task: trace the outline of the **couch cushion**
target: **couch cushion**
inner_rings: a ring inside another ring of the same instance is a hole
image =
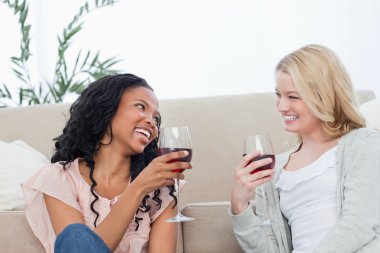
[[[25,201],[20,184],[24,181],[41,167],[49,163],[46,157],[36,150],[29,146],[25,142],[19,141],[15,141],[11,143],[8,143],[0,141],[0,210],[4,211],[17,210],[23,210],[25,206]]]
[[[40,242],[34,235],[27,222],[23,212],[19,211],[0,211],[0,245],[2,253],[43,253],[46,251]]]
[[[239,253],[243,252],[240,247],[234,235],[232,221],[227,212],[230,202],[209,202],[207,203],[201,203],[189,204],[184,207],[182,211],[185,215],[195,218],[195,220],[190,222],[183,222],[182,225],[184,240],[184,253],[198,253],[200,252],[205,253],[217,253],[222,252],[235,253]]]
[[[362,104],[360,107],[360,109],[365,119],[366,119],[367,127],[376,129],[380,131],[380,99],[375,99]]]

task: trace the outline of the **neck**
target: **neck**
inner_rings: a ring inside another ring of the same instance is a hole
[[[325,147],[328,148],[335,146],[337,143],[339,138],[332,139],[325,135],[324,133],[320,132],[319,133],[315,133],[307,135],[301,135],[302,139],[302,149],[316,149]]]
[[[102,180],[109,181],[121,179],[122,180],[129,179],[130,175],[131,156],[127,156],[123,153],[116,151],[109,146],[106,145],[101,147],[97,154],[94,158],[96,170],[95,168],[94,173],[95,178],[101,178]]]

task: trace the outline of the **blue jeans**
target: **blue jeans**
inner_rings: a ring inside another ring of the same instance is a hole
[[[57,237],[55,242],[54,253],[87,253],[89,252],[94,253],[111,253],[111,252],[103,240],[94,232],[85,225],[83,224],[69,224]]]

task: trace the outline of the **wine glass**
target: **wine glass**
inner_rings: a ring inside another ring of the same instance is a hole
[[[275,157],[273,147],[269,135],[265,134],[260,134],[256,135],[250,136],[245,137],[244,146],[244,152],[243,156],[255,150],[260,152],[261,154],[250,161],[251,162],[266,158],[270,158],[274,161],[271,163],[255,169],[249,174],[253,174],[260,171],[269,169],[273,169],[275,165]],[[267,211],[267,200],[264,188],[264,184],[259,185],[259,189],[262,193],[263,203],[265,214]],[[271,221],[269,218],[262,221],[259,225],[271,225]]]
[[[192,157],[192,151],[189,131],[188,127],[165,127],[160,129],[159,142],[159,154],[162,155],[167,153],[179,151],[184,150],[188,151],[189,155],[177,160],[172,160],[168,162],[172,162],[181,161],[186,162],[190,162]],[[177,195],[177,215],[173,217],[166,220],[168,222],[174,222],[191,221],[195,218],[188,217],[182,214],[180,210],[179,180],[176,178],[174,178]],[[184,169],[174,169],[173,172],[182,172]]]

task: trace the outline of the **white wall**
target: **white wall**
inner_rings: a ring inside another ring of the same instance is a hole
[[[103,57],[118,56],[123,60],[118,68],[144,77],[154,88],[159,98],[189,97],[245,93],[250,92],[273,91],[274,84],[273,69],[277,62],[286,54],[306,44],[317,43],[330,47],[336,52],[348,69],[356,88],[373,89],[380,98],[379,64],[380,54],[380,1],[373,0],[189,0],[121,0],[115,6],[96,11],[86,17],[83,31],[74,40],[74,52],[80,49],[100,50]],[[57,47],[56,36],[70,20],[84,1],[72,0],[61,1],[55,0],[31,1],[31,12],[30,23],[34,24],[32,49],[35,53],[33,78],[40,80],[52,78]],[[18,52],[18,32],[16,22],[7,7],[0,3],[0,31],[3,35],[0,50],[0,77],[2,82],[13,83],[8,58]]]

